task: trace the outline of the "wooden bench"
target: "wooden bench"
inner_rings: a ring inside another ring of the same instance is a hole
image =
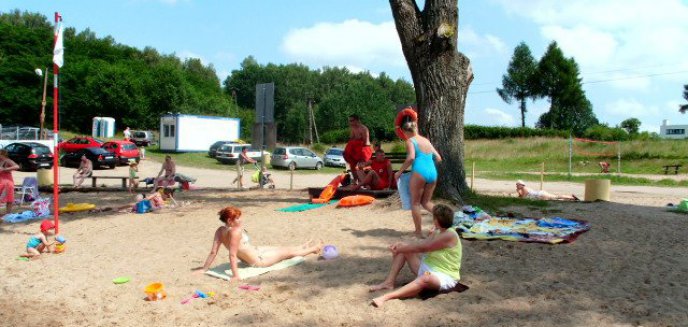
[[[86,178],[92,178],[92,187],[96,188],[97,184],[97,179],[121,179],[123,188],[127,188],[129,177],[127,176],[91,176]]]
[[[405,152],[387,152],[389,153],[385,153],[385,157],[391,161],[389,162],[396,163],[403,163],[407,157],[407,153]]]
[[[670,168],[673,168],[674,170],[674,174],[678,174],[678,170],[683,166],[679,164],[675,164],[677,165],[664,165],[663,167],[665,176],[666,175],[669,173]]]

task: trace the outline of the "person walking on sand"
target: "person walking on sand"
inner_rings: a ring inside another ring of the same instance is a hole
[[[424,289],[447,291],[455,287],[460,279],[460,271],[462,256],[462,246],[456,230],[452,228],[454,212],[451,208],[445,205],[439,204],[432,209],[434,230],[428,239],[419,243],[395,243],[388,247],[393,256],[391,268],[385,280],[380,284],[370,287],[369,291],[373,292],[381,290],[394,290],[374,299],[370,303],[376,307],[380,307],[387,301],[392,299],[412,297],[417,295]],[[403,266],[407,263],[413,274],[417,276],[415,280],[394,291],[396,279]]]
[[[19,170],[20,167],[13,161],[8,157],[8,152],[5,150],[0,150],[0,203],[5,203],[6,207],[5,214],[10,214],[12,211],[14,203],[14,181],[12,175],[12,171]],[[0,219],[0,223],[2,223],[2,219]]]
[[[126,141],[130,141],[131,139],[131,131],[129,127],[125,127],[127,128],[123,131],[124,139]]]
[[[239,156],[236,161],[237,175],[233,181],[232,184],[238,183],[238,188],[243,190],[243,183],[244,167],[246,163],[256,163],[257,161],[253,159],[248,156],[248,147],[243,147],[241,152]]]
[[[519,198],[525,198],[539,200],[561,200],[578,201],[580,200],[577,196],[573,195],[556,195],[543,190],[538,191],[528,188],[523,181],[519,180],[516,183],[516,187]]]
[[[216,257],[219,249],[223,244],[228,249],[229,255],[230,266],[233,276],[230,282],[242,280],[238,268],[238,259],[253,267],[269,267],[281,261],[298,256],[303,256],[320,253],[323,244],[322,240],[315,245],[310,241],[298,246],[270,248],[262,249],[251,244],[249,236],[244,229],[241,217],[242,213],[240,209],[229,205],[218,212],[219,219],[223,224],[223,226],[218,227],[215,233],[212,248],[203,266],[195,269],[195,273],[203,273],[209,269]]]
[[[401,175],[407,168],[411,167],[411,175],[409,186],[411,197],[411,209],[415,229],[414,233],[416,237],[422,238],[421,219],[421,206],[428,211],[432,212],[434,205],[431,201],[437,182],[437,171],[435,165],[435,161],[441,162],[442,158],[428,139],[418,134],[417,129],[417,124],[412,121],[402,124],[402,130],[406,137],[406,143],[407,157],[399,170],[394,175],[394,179],[398,180]]]
[[[345,161],[349,164],[355,183],[359,183],[359,176],[357,172],[360,168],[358,163],[369,161],[372,156],[372,150],[370,146],[369,131],[367,127],[361,123],[359,116],[355,114],[351,114],[348,118],[350,129],[350,137],[345,147],[343,154]]]
[[[93,164],[86,156],[82,156],[81,159],[80,164],[77,170],[73,176],[73,184],[75,188],[80,188],[85,178],[90,177],[93,171]]]

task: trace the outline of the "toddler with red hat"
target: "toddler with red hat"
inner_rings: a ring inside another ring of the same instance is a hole
[[[53,222],[48,220],[44,220],[40,226],[40,233],[32,235],[27,243],[26,248],[27,253],[21,256],[23,257],[32,258],[40,256],[44,252],[50,252],[50,247],[55,243],[48,243],[47,236],[53,236],[53,230],[56,228]]]

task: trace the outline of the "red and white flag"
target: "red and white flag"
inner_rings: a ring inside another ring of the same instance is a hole
[[[63,34],[63,28],[61,23],[60,25],[57,34],[55,43],[53,60],[54,64],[61,68],[63,66],[64,60]]]

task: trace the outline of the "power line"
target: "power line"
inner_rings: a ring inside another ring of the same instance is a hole
[[[651,77],[661,76],[666,75],[671,75],[684,73],[688,73],[688,70],[683,70],[679,71],[660,73],[655,73],[640,75],[622,77],[609,79],[588,81],[584,81],[580,84],[596,84],[616,81],[636,79]],[[468,94],[482,94],[494,92],[496,93],[496,90],[480,90],[482,91],[468,92]],[[612,70],[606,72],[622,71],[624,70]],[[475,84],[478,85],[485,85],[483,84]]]

